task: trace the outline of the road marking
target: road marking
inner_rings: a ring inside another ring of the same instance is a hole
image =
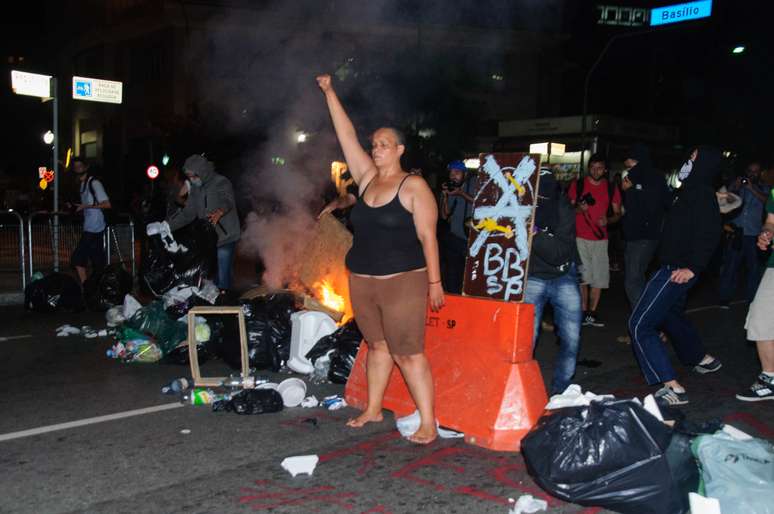
[[[0,336],[0,342],[3,342],[13,340],[30,338],[32,337],[31,333],[26,335],[5,336]]]
[[[722,308],[718,305],[708,305],[710,306],[699,307],[683,311],[687,314],[699,312],[712,309],[718,309]],[[742,300],[737,300],[739,301],[730,302],[729,306],[730,305],[736,305],[746,303],[746,301]]]
[[[182,403],[176,402],[161,405],[100,416],[63,423],[3,434],[0,435],[0,442],[43,434],[56,431],[79,427],[94,424],[136,416],[169,410],[185,406]]]

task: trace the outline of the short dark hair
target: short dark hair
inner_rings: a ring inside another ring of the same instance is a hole
[[[81,156],[76,156],[71,159],[71,166],[75,164],[77,162],[79,162],[88,168],[90,164],[86,158]]]
[[[404,132],[399,129],[392,126],[383,126],[385,127],[380,127],[376,130],[384,129],[389,130],[394,134],[398,145],[402,145],[405,146],[406,142],[406,138]],[[373,133],[372,136],[373,138]]]
[[[589,161],[589,166],[593,163],[597,162],[601,162],[607,169],[607,161],[605,157],[600,153],[595,153],[590,156]]]

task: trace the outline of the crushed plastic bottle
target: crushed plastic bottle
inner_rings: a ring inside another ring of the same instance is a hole
[[[338,410],[345,407],[348,405],[345,399],[339,395],[333,395],[324,398],[320,405],[330,410]]]
[[[181,393],[189,389],[193,385],[188,379],[184,378],[179,378],[174,380],[168,384],[162,387],[161,392],[164,394],[174,394]]]
[[[227,388],[252,389],[262,384],[268,383],[269,379],[265,377],[250,376],[246,377],[236,376],[233,375],[223,381],[221,385]]]

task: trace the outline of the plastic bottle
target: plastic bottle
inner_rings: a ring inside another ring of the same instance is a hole
[[[236,376],[231,376],[224,380],[221,385],[228,388],[234,388],[251,389],[256,387],[259,385],[270,382],[268,378],[251,376],[246,377]]]
[[[118,343],[109,348],[106,353],[109,358],[114,358],[116,359],[124,357],[126,351],[125,347],[122,343]]]
[[[182,402],[187,404],[196,405],[208,405],[220,399],[211,389],[195,388],[182,397]]]
[[[181,393],[189,388],[192,384],[188,379],[184,378],[178,378],[161,388],[161,392],[164,394],[172,394]]]

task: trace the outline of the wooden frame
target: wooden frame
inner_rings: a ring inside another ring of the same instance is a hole
[[[188,313],[187,321],[188,325],[188,338],[189,358],[194,387],[215,387],[220,386],[227,377],[202,377],[199,368],[197,346],[195,332],[195,319],[197,315],[217,315],[228,314],[237,315],[238,319],[240,339],[241,371],[242,378],[248,377],[250,373],[245,320],[242,308],[237,306],[201,306],[191,308]]]

